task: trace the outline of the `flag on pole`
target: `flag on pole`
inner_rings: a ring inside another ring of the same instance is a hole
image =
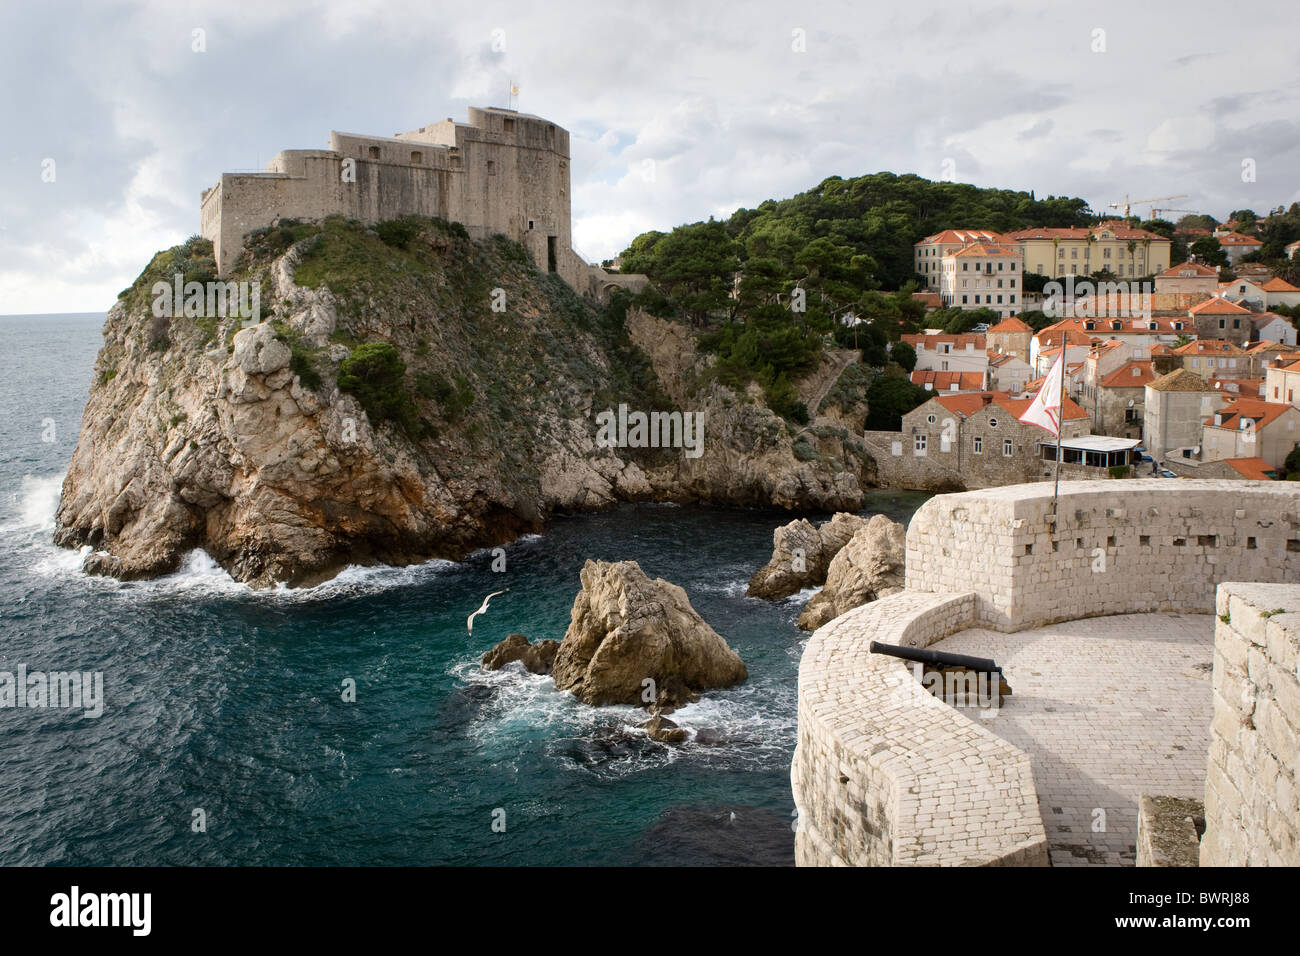
[[[1054,363],[1033,401],[1019,420],[1042,428],[1051,434],[1059,437],[1060,429],[1065,351],[1063,346],[1060,355]]]

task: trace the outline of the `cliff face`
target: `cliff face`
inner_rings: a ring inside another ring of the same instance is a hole
[[[212,279],[211,251],[199,240],[160,254],[108,314],[79,442],[64,483],[55,540],[67,547],[91,546],[87,571],[141,578],[173,570],[188,550],[201,546],[238,579],[257,586],[315,583],[350,563],[408,563],[437,556],[454,558],[541,528],[552,513],[590,510],[640,498],[818,509],[853,508],[860,502],[865,457],[838,419],[820,419],[799,434],[755,399],[709,383],[708,366],[682,328],[640,313],[595,309],[556,277],[537,272],[519,246],[502,239],[473,243],[454,224],[405,222],[369,228],[329,219],[321,225],[284,225],[252,236],[231,280],[252,282],[260,292],[261,323],[245,329],[237,317],[154,317],[153,283]],[[674,449],[609,448],[598,442],[597,415],[622,403],[631,409],[691,411],[703,415],[704,441],[698,458]]]

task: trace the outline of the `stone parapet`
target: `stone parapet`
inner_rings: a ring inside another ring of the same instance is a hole
[[[975,594],[902,593],[857,608],[815,631],[804,653],[799,670],[798,741],[792,767],[792,783],[798,814],[796,861],[800,865],[1047,865],[1047,847],[1029,757],[957,710],[926,693],[902,660],[869,652],[871,640],[921,648],[974,624]]]

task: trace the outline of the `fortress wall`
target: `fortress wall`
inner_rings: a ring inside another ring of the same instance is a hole
[[[868,652],[872,640],[921,648],[973,624],[977,595],[906,593],[887,597],[844,614],[812,634],[799,669],[798,740],[790,775],[797,809],[796,860],[799,865],[1048,865],[1047,845],[1028,756],[923,690],[904,661]]]
[[[1059,535],[1051,534],[1052,483],[1042,482],[934,497],[915,513],[907,532],[906,585],[908,591],[947,593],[976,592],[975,623],[1004,633],[1088,616],[1165,611],[1209,613],[1214,606],[1216,586],[1223,581],[1300,582],[1300,488],[1293,483],[1173,479],[1135,479],[1123,481],[1062,481]]]
[[[540,271],[553,267],[576,291],[587,292],[591,281],[590,268],[572,251],[570,205],[569,133],[545,119],[515,113],[470,108],[470,125],[444,121],[393,137],[372,137],[332,132],[330,150],[292,150],[279,153],[263,174],[224,174],[218,187],[202,201],[202,234],[215,241],[219,273],[226,276],[238,255],[245,235],[279,218],[320,219],[336,213],[368,223],[409,215],[436,216],[462,223],[473,238],[480,240],[499,233],[523,243]],[[344,158],[355,159],[356,182],[343,182],[341,172]]]
[[[1297,778],[1297,756],[1300,752],[1300,674],[1296,671],[1300,649],[1300,585],[1224,583],[1218,587],[1216,600],[1217,622],[1213,676],[1214,708],[1205,795],[1206,830],[1200,845],[1201,866],[1300,865],[1300,782]]]

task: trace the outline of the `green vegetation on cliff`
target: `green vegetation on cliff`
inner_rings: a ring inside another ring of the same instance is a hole
[[[754,209],[740,209],[727,218],[678,226],[670,232],[648,232],[636,237],[622,255],[622,270],[647,274],[656,286],[636,301],[653,314],[685,320],[696,329],[701,349],[717,353],[717,374],[724,383],[737,387],[754,380],[764,388],[769,406],[793,421],[806,420],[806,412],[791,399],[792,385],[815,366],[828,334],[840,346],[861,349],[864,363],[882,368],[889,361],[888,347],[904,333],[920,330],[925,308],[910,298],[917,286],[913,272],[913,244],[925,236],[955,225],[1002,231],[1031,226],[1077,226],[1091,222],[1084,200],[1052,197],[1040,201],[1031,193],[928,180],[916,176],[879,173],[846,180],[836,176],[788,200],[768,200]],[[868,321],[854,329],[845,327],[841,320],[851,315]],[[944,316],[945,324],[968,325],[981,320]]]

